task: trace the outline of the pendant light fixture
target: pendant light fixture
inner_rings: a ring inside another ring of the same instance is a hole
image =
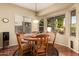
[[[37,16],[38,18],[37,13],[38,13],[37,10],[37,3],[35,3],[35,20],[32,22],[37,23],[39,22]]]
[[[37,18],[37,12],[38,14],[37,9],[37,3],[35,3],[35,15]]]

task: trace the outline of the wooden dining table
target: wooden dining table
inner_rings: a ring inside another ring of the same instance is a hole
[[[32,41],[36,41],[37,39],[38,38],[34,38],[28,37],[29,38],[24,38],[24,40]]]
[[[25,38],[23,39],[28,41],[30,45],[34,44],[41,38],[38,38],[29,36],[27,37],[23,37]]]
[[[36,36],[24,36],[24,40],[33,41],[37,41],[37,40]]]

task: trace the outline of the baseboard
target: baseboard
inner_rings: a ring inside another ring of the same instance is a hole
[[[79,52],[71,48],[69,49],[73,50],[75,53],[79,54]]]
[[[64,44],[58,43],[55,42],[55,44],[61,45],[67,47],[68,47],[68,46]]]
[[[17,46],[19,44],[12,44],[14,45],[9,45],[9,47],[13,46]]]
[[[18,46],[17,44],[15,45],[9,45],[9,47]]]
[[[3,48],[1,47],[0,47],[1,50]]]

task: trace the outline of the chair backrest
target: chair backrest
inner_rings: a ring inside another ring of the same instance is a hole
[[[48,38],[49,36],[45,34],[41,34],[36,36],[38,40],[36,45],[36,55],[41,55],[44,54],[47,55],[47,51],[48,51]],[[37,52],[38,51],[40,50],[40,52]],[[38,38],[39,38],[39,39]],[[42,50],[43,50],[43,51]],[[42,51],[42,52],[41,51]]]
[[[23,38],[19,36],[22,36],[20,34],[16,34],[18,43],[19,49],[22,50],[23,48],[21,42],[21,38]]]
[[[40,38],[37,43],[41,45],[39,46],[43,45],[47,46],[48,42],[48,35],[44,34],[40,34],[42,35],[37,35],[37,38]]]
[[[54,47],[54,44],[56,39],[57,31],[53,31],[53,32],[48,33],[50,41],[52,42],[52,46]]]

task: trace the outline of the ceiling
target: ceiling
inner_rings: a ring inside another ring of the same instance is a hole
[[[29,9],[33,11],[38,11],[36,12],[40,11],[54,4],[55,3],[14,3],[15,5]],[[35,8],[36,6],[34,5],[37,5],[37,10]]]

